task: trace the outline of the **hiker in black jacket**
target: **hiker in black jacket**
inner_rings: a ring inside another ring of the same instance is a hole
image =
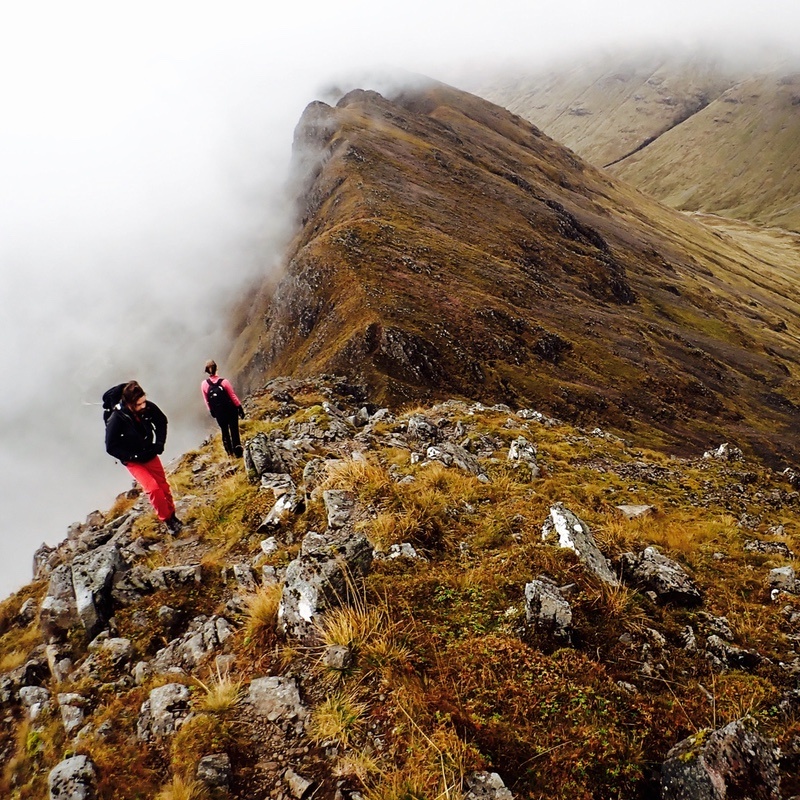
[[[122,388],[120,401],[106,421],[106,451],[121,462],[146,492],[160,520],[175,534],[182,526],[175,513],[175,507],[171,491],[159,456],[163,453],[167,434],[167,418],[157,405],[147,400],[144,390],[136,381],[131,381]]]

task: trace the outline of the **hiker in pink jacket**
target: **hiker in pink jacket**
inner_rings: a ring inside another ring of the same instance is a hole
[[[205,371],[209,376],[201,385],[204,399],[210,413],[216,420],[221,430],[223,446],[229,456],[241,457],[244,453],[240,441],[238,418],[244,418],[244,410],[229,381],[217,375],[217,363],[210,359],[206,364]]]

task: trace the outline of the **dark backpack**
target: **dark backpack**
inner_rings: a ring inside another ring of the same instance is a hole
[[[211,413],[215,418],[222,414],[233,410],[234,404],[223,384],[222,379],[215,383],[209,377],[207,380],[208,386],[207,399],[209,408]]]
[[[107,390],[102,396],[103,414],[104,423],[107,424],[110,417],[113,412],[118,406],[121,401],[122,393],[126,383],[122,383]]]

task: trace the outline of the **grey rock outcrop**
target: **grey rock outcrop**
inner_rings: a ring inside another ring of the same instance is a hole
[[[554,543],[574,551],[586,568],[607,584],[614,586],[620,584],[604,555],[600,551],[588,526],[561,503],[557,503],[551,507],[549,515],[542,529],[542,540],[548,543]]]
[[[770,570],[768,577],[768,584],[771,589],[786,592],[793,594],[798,594],[800,587],[797,580],[795,570],[790,566],[785,566]]]
[[[45,687],[31,686],[24,686],[19,688],[18,694],[21,705],[28,710],[28,716],[31,721],[37,719],[41,712],[50,707],[50,693]]]
[[[149,580],[153,588],[157,590],[167,590],[186,586],[199,585],[202,581],[202,568],[200,564],[190,564],[181,566],[165,567],[161,567],[153,570],[149,576]]]
[[[174,734],[190,715],[190,694],[188,689],[185,685],[177,683],[170,683],[152,690],[147,700],[142,704],[137,724],[137,735],[139,740],[143,742],[161,740]]]
[[[673,602],[680,605],[693,606],[702,602],[702,593],[680,565],[662,554],[655,547],[649,547],[638,554],[630,552],[624,553],[620,559],[623,577],[641,589],[654,592],[661,602]]]
[[[507,459],[509,461],[516,465],[522,464],[527,465],[530,471],[532,480],[538,478],[540,474],[540,469],[537,462],[537,452],[536,447],[523,436],[520,436],[511,442]]]
[[[513,800],[513,794],[505,785],[498,773],[481,771],[470,774],[466,778],[467,791],[465,795],[465,800]]]
[[[297,730],[301,730],[308,716],[308,711],[301,700],[297,684],[293,678],[280,676],[268,676],[255,679],[251,682],[249,689],[248,700],[257,715],[276,723],[294,725]]]
[[[207,755],[200,759],[197,767],[196,774],[197,780],[210,789],[219,789],[228,790],[231,777],[231,761],[227,753],[216,753]]]
[[[150,663],[151,672],[162,674],[177,670],[188,672],[194,669],[224,644],[234,631],[226,618],[218,616],[207,617],[202,615],[192,620],[186,633],[182,636],[173,640],[158,652]]]
[[[724,727],[707,735],[701,733],[683,740],[669,751],[661,772],[661,800],[723,800],[734,797],[755,800],[780,800],[779,754],[773,743],[759,735],[751,718],[744,718],[730,723]]]
[[[258,481],[262,475],[270,473],[291,473],[295,460],[290,452],[275,442],[271,441],[266,434],[260,433],[244,444],[244,462],[246,471],[251,480]]]
[[[40,618],[40,624],[45,640],[52,640],[62,637],[66,632],[79,623],[80,619],[78,615],[71,567],[67,563],[56,567],[50,574],[50,579],[47,593],[41,605]]]
[[[372,548],[364,534],[339,531],[323,536],[313,533],[306,534],[299,556],[288,565],[278,615],[279,630],[302,640],[311,638],[315,634],[314,625],[320,613],[326,609],[338,605],[347,598],[353,581],[363,577],[369,572],[373,556]]]
[[[703,459],[712,459],[724,461],[743,461],[744,455],[741,449],[726,442],[720,445],[715,449],[704,452]]]
[[[569,640],[573,616],[571,608],[568,602],[563,596],[556,585],[548,581],[536,579],[526,585],[524,590],[526,622],[534,626],[536,630],[563,640]]]
[[[462,446],[449,442],[442,442],[438,444],[429,446],[426,451],[426,458],[431,461],[437,461],[449,467],[454,466],[477,477],[481,481],[488,482],[488,477],[476,457],[470,453]]]
[[[57,697],[63,725],[68,736],[81,727],[85,718],[85,710],[88,705],[87,699],[81,695],[76,693],[60,693]]]
[[[113,544],[108,544],[74,558],[72,565],[72,579],[75,592],[77,611],[89,638],[94,638],[107,624],[112,614],[112,599],[111,594],[115,575],[124,571],[127,567],[117,546]]]
[[[96,783],[97,777],[95,767],[92,761],[84,754],[65,759],[61,762],[49,773],[48,780],[49,796],[50,800],[94,800],[96,796]]]
[[[351,520],[355,511],[355,499],[351,492],[343,490],[327,490],[323,492],[323,499],[327,514],[327,519],[328,527],[333,530],[345,527]]]

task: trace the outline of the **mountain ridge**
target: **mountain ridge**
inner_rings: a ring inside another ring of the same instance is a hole
[[[713,434],[791,464],[796,455],[795,355],[797,308],[790,291],[772,292],[780,266],[740,247],[736,240],[672,212],[598,170],[508,112],[452,88],[436,85],[388,100],[372,92],[351,92],[335,108],[317,103],[308,108],[295,135],[299,161],[315,164],[305,185],[297,232],[273,300],[268,291],[242,312],[235,356],[238,369],[254,384],[272,374],[340,373],[369,384],[377,401],[395,404],[453,394],[496,402],[526,402],[564,418],[641,432],[649,428],[654,441],[697,448]],[[799,265],[796,254],[779,265],[794,274]]]

